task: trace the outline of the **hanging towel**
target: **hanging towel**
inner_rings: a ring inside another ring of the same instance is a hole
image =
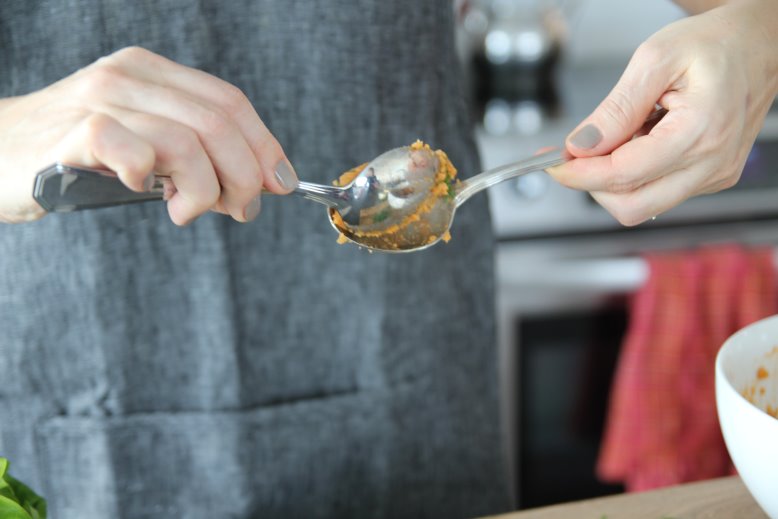
[[[733,472],[717,420],[714,387],[714,369],[716,353],[727,337],[742,327],[776,312],[775,270],[772,249],[747,249],[738,245],[721,245],[690,251],[646,255],[650,273],[647,282],[633,297],[630,306],[630,320],[613,382],[604,436],[597,465],[598,476],[605,481],[623,484],[628,491],[638,491],[691,481],[723,476]]]

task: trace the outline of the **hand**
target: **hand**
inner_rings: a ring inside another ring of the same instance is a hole
[[[569,187],[589,191],[597,201],[624,225],[636,225],[673,207],[690,197],[731,187],[738,181],[748,155],[778,89],[778,26],[778,3],[773,0],[743,0],[676,22],[659,31],[638,48],[620,80],[605,100],[567,139],[566,148],[576,159],[548,171],[556,180]],[[652,128],[640,128],[657,103],[669,112]]]
[[[127,48],[101,59],[68,77],[41,90],[24,96],[0,100],[0,221],[19,222],[41,218],[46,212],[31,198],[35,174],[46,166],[57,161],[88,167],[101,167],[113,170],[127,187],[136,191],[149,190],[152,172],[171,177],[176,190],[166,205],[173,223],[184,225],[210,209],[229,215],[241,223],[254,219],[260,210],[260,194],[263,188],[279,194],[289,192],[297,186],[297,178],[281,147],[262,122],[246,97],[238,88],[206,73],[186,67],[140,48]]]

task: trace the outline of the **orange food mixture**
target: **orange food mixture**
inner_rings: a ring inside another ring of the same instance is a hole
[[[759,407],[756,396],[758,391],[759,396],[762,397],[766,395],[766,388],[759,384],[767,380],[770,376],[770,372],[763,366],[759,366],[756,371],[756,382],[747,387],[741,394],[747,400],[752,404]],[[778,406],[773,406],[768,403],[764,409],[766,413],[774,418],[778,419]],[[776,347],[767,355],[773,355],[778,354],[778,347]]]
[[[402,222],[379,231],[361,231],[350,229],[336,210],[330,209],[331,218],[336,227],[341,230],[337,240],[340,245],[349,241],[342,229],[349,229],[356,236],[372,237],[381,236],[388,239],[387,244],[391,247],[392,243],[391,237],[411,224],[420,220],[422,215],[431,211],[439,197],[452,196],[454,187],[458,181],[456,180],[457,170],[443,150],[433,150],[438,162],[434,183],[429,196],[419,207],[416,212],[404,218]],[[355,179],[367,165],[366,163],[344,172],[337,180],[333,181],[333,186],[345,186]],[[409,146],[412,151],[424,149],[432,151],[429,145],[418,140]],[[441,238],[445,242],[451,241],[450,231],[445,231]],[[431,235],[427,243],[434,243],[439,237]]]

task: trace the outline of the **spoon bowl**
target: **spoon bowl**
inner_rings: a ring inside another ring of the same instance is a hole
[[[348,207],[334,207],[351,230],[361,233],[373,233],[382,232],[414,214],[429,196],[435,182],[435,177],[438,166],[438,159],[431,150],[423,148],[400,147],[385,152],[366,165],[353,179],[340,189],[344,191],[343,199],[348,201]]]
[[[333,208],[328,211],[330,222],[333,228],[350,242],[372,251],[391,252],[397,253],[418,251],[426,249],[443,240],[452,224],[456,209],[456,205],[453,199],[446,197],[438,197],[429,211],[420,216],[418,220],[414,220],[393,233],[386,232],[368,233],[362,234],[361,230],[337,224]]]

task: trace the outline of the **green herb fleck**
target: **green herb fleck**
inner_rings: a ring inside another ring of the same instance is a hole
[[[390,212],[389,209],[386,209],[381,212],[375,215],[374,219],[373,217],[373,222],[375,223],[379,223],[383,221],[388,217]]]
[[[445,181],[448,187],[447,195],[447,199],[450,201],[454,199],[456,195],[455,183],[453,178],[449,176],[448,176]]]

